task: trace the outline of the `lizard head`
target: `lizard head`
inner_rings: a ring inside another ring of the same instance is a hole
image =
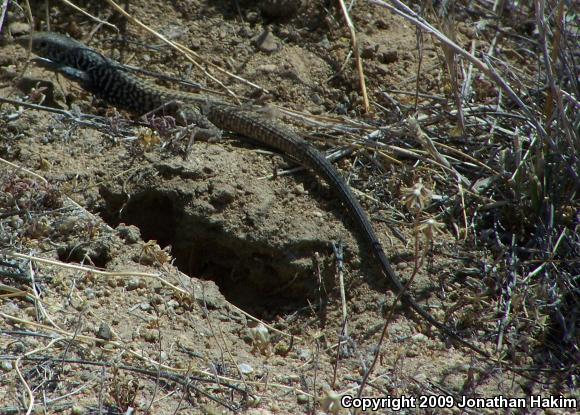
[[[17,43],[26,48],[30,46],[33,53],[49,61],[53,64],[62,65],[81,70],[86,70],[90,65],[102,62],[106,58],[86,46],[82,43],[76,40],[64,35],[52,32],[34,32],[30,35],[16,38]]]

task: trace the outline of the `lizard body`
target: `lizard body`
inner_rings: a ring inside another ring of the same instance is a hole
[[[366,214],[348,185],[337,170],[322,154],[296,133],[262,117],[259,113],[202,95],[171,90],[148,83],[126,72],[118,63],[81,43],[66,36],[50,32],[35,32],[30,37],[19,41],[24,46],[32,43],[32,52],[44,59],[44,66],[61,73],[77,82],[85,89],[110,104],[137,114],[144,114],[159,108],[171,102],[179,101],[193,106],[198,114],[197,121],[208,126],[207,121],[218,128],[241,134],[280,151],[316,173],[327,182],[343,203],[357,228],[371,248],[383,271],[402,301],[433,326],[479,354],[488,357],[488,353],[460,337],[455,331],[438,321],[429,313],[408,293],[390,265],[382,246]]]

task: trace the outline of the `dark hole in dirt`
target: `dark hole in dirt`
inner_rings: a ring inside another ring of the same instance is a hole
[[[223,295],[233,304],[266,318],[284,310],[289,310],[305,304],[307,299],[318,298],[319,290],[317,280],[312,274],[312,263],[308,256],[316,250],[311,246],[293,247],[282,252],[263,242],[250,239],[241,239],[226,230],[209,215],[194,214],[186,208],[186,204],[176,192],[151,189],[132,196],[128,202],[122,197],[101,191],[105,204],[100,214],[113,227],[122,222],[139,227],[143,241],[156,240],[162,248],[171,244],[171,253],[178,268],[188,275],[215,281]]]
[[[122,222],[136,226],[140,229],[143,241],[156,240],[161,247],[172,245],[175,239],[176,221],[173,202],[168,198],[160,194],[150,193],[131,198],[127,204],[117,198],[109,199],[110,204],[103,213],[105,219],[111,225],[116,226]]]

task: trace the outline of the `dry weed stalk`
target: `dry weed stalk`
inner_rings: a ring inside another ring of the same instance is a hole
[[[467,61],[470,69],[452,76],[472,88],[472,102],[456,99],[455,115],[464,114],[465,136],[457,136],[451,127],[444,125],[432,126],[427,134],[435,148],[461,156],[467,162],[459,169],[457,161],[443,155],[452,168],[445,166],[444,172],[458,171],[469,181],[458,187],[465,233],[472,231],[474,245],[488,248],[494,258],[493,266],[482,267],[485,276],[497,289],[497,307],[501,316],[497,323],[498,349],[535,350],[539,362],[545,362],[541,355],[545,352],[552,365],[572,373],[576,370],[580,348],[580,335],[578,331],[578,284],[580,248],[577,213],[580,209],[577,196],[580,189],[580,121],[578,99],[580,92],[577,80],[578,66],[577,55],[578,32],[573,25],[578,16],[564,1],[535,0],[520,10],[503,9],[495,4],[477,4],[482,9],[493,6],[488,15],[496,16],[496,20],[479,20],[475,35],[485,34],[494,40],[486,51],[472,37],[470,51],[463,48],[453,35],[456,31],[454,20],[447,23],[454,27],[439,31],[423,17],[398,0],[368,0],[373,4],[387,8],[432,36],[440,43],[449,64]],[[535,17],[529,37],[522,37],[516,30],[527,14]],[[423,110],[433,113],[445,108],[434,106]],[[441,179],[451,185],[455,180],[442,174]],[[428,150],[435,159],[442,161],[430,145]],[[486,103],[477,101],[478,95],[487,99]],[[469,16],[469,9],[456,10]],[[531,309],[536,317],[529,320]],[[577,362],[571,366],[565,362]]]

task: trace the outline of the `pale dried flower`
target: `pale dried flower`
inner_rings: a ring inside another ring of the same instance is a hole
[[[425,237],[428,242],[432,241],[434,236],[438,234],[443,234],[444,224],[435,220],[431,218],[421,222],[419,226],[419,230],[423,233]]]
[[[324,396],[320,399],[321,409],[328,413],[334,414],[338,414],[342,408],[341,399],[342,395],[332,390],[330,387],[327,386],[323,388]]]
[[[424,186],[421,178],[417,183],[415,183],[412,187],[403,189],[404,203],[409,210],[423,210],[426,204],[431,200],[432,196],[431,190]]]
[[[269,354],[270,350],[270,336],[269,331],[267,327],[261,323],[259,323],[255,326],[248,329],[252,338],[253,344],[253,350],[257,350],[263,354]]]

